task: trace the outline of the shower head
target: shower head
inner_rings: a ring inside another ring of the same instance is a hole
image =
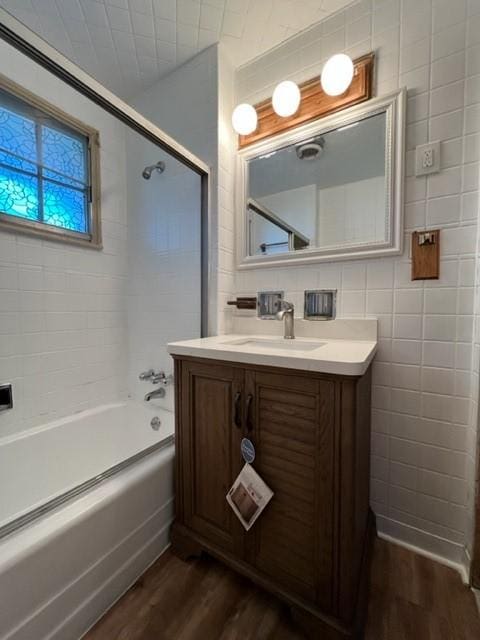
[[[157,171],[158,173],[162,173],[165,169],[165,164],[162,160],[156,163],[156,164],[145,167],[145,168],[142,173],[142,177],[148,181],[151,177],[153,171]]]

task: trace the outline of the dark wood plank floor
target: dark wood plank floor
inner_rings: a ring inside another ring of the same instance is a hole
[[[275,599],[212,559],[204,558],[186,563],[167,551],[86,636],[85,640],[301,640],[305,637],[295,628],[283,606]],[[480,619],[473,594],[462,582],[456,571],[399,547],[376,539],[372,568],[369,612],[365,640],[480,640]]]

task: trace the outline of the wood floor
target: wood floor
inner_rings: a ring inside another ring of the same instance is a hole
[[[185,563],[167,551],[86,636],[84,640],[303,640],[304,636],[296,630],[285,609],[278,601],[213,560],[206,558]],[[377,539],[372,567],[369,609],[365,640],[480,640],[480,619],[473,594],[462,582],[457,572],[402,548]]]

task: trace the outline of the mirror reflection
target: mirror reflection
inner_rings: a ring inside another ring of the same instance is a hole
[[[386,137],[386,113],[382,112],[254,158],[247,162],[248,179],[247,210],[249,256],[257,256],[342,246],[383,243],[387,240]]]

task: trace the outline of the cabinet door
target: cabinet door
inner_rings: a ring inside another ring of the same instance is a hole
[[[182,365],[182,376],[180,402],[180,441],[177,445],[182,478],[183,518],[186,525],[212,543],[228,551],[239,554],[243,552],[244,533],[243,529],[226,501],[226,495],[242,466],[240,447],[242,432],[243,406],[243,382],[244,374],[242,369],[216,364],[191,363],[184,361]]]
[[[274,578],[278,583],[328,610],[332,604],[334,489],[334,426],[335,386],[332,381],[314,380],[294,374],[276,374],[253,372],[246,375],[247,404],[249,411],[246,421],[256,448],[257,456],[253,465],[274,492],[274,496],[264,512],[247,535],[248,559],[259,570]]]

